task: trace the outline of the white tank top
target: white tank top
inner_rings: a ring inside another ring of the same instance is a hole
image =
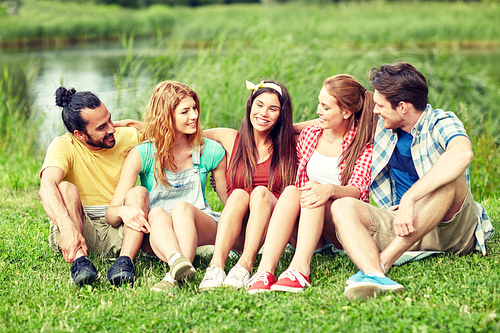
[[[322,184],[329,184],[340,185],[340,170],[338,166],[339,158],[341,157],[330,157],[322,155],[315,149],[310,159],[307,164],[306,169],[307,175],[310,180],[314,180]]]

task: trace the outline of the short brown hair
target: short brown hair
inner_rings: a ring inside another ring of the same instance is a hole
[[[428,89],[426,79],[423,74],[418,71],[410,64],[406,62],[396,62],[391,64],[385,64],[377,68],[372,68],[369,73],[369,77],[372,87],[383,95],[391,104],[392,108],[396,108],[400,101],[411,103],[417,110],[422,111],[426,108],[428,99]]]

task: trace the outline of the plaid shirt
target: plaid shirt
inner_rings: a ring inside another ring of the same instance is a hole
[[[411,146],[411,155],[419,178],[423,177],[431,168],[439,157],[445,152],[448,143],[455,135],[467,135],[463,125],[454,113],[435,110],[428,104],[422,115],[411,131],[413,142]],[[395,130],[383,129],[383,121],[379,118],[375,137],[373,157],[372,176],[372,182],[370,186],[370,192],[378,206],[386,208],[394,205],[397,201],[395,183],[390,174],[389,161],[395,148],[398,138]],[[494,230],[490,220],[484,208],[476,202],[476,207],[478,211],[478,222],[475,233],[476,239],[476,248],[486,255],[485,243],[491,236]],[[469,172],[468,167],[464,173],[470,188]]]
[[[323,131],[319,125],[312,125],[303,129],[297,143],[297,153],[299,162],[296,181],[296,187],[303,187],[309,179],[307,175],[306,168],[308,162],[317,146],[319,137]],[[368,188],[370,181],[370,176],[373,150],[373,146],[371,143],[366,145],[366,146],[357,160],[351,177],[346,186],[356,186],[360,191],[360,199],[366,202],[369,202],[369,195]],[[358,126],[356,125],[347,135],[342,142],[341,147],[341,155],[348,148],[355,136]],[[345,160],[340,166],[340,180],[342,183],[342,175],[345,164]]]

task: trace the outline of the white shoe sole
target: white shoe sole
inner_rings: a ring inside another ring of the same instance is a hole
[[[396,285],[386,286],[378,284],[370,283],[364,283],[360,282],[358,283],[353,283],[347,286],[344,291],[344,295],[350,300],[365,299],[374,298],[383,293],[389,291],[393,291],[393,292],[397,291],[404,290],[403,286],[398,284]]]
[[[306,289],[304,288],[295,288],[279,285],[273,285],[270,290],[273,291],[289,292],[300,293],[298,292],[302,292]]]

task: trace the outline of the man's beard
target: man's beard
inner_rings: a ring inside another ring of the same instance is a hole
[[[113,134],[109,134],[104,137],[102,141],[92,139],[90,135],[87,134],[87,139],[86,143],[89,145],[99,148],[104,148],[108,149],[113,148],[116,143],[114,139],[110,144],[105,143],[105,140],[110,138],[113,137]]]

